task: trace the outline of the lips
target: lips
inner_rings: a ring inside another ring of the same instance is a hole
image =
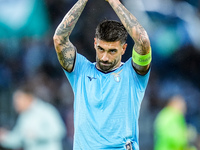
[[[110,63],[104,62],[100,62],[101,65],[106,66],[110,66],[112,64]]]

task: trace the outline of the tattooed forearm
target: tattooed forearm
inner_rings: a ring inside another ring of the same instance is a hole
[[[125,27],[129,34],[133,39],[137,46],[141,48],[137,49],[140,50],[139,54],[144,54],[148,52],[145,50],[149,50],[149,41],[148,36],[145,30],[140,24],[134,16],[118,1],[110,0],[110,4],[118,16]]]
[[[81,14],[87,2],[87,0],[79,0],[70,10],[66,15],[56,30],[55,35],[69,36],[71,33],[73,29]]]
[[[81,14],[88,0],[78,0],[76,3],[65,16],[62,21],[57,28],[54,35],[54,43],[58,58],[59,61],[63,68],[69,72],[71,72],[72,71],[75,60],[75,55],[76,51],[75,48],[71,42],[70,43],[69,37],[71,33]]]
[[[70,32],[68,31],[71,31],[71,26],[66,26],[65,22],[62,22],[58,27],[55,33],[57,35],[61,35],[66,34],[64,35],[69,36]],[[66,20],[66,22],[67,22],[67,21]]]

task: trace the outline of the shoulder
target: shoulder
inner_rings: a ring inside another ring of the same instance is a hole
[[[79,73],[86,71],[91,68],[94,68],[95,64],[90,61],[84,56],[78,53],[76,53],[75,65],[74,66],[72,73],[78,74]]]
[[[132,58],[129,58],[124,64],[126,68],[132,71],[135,75],[143,77],[146,77],[147,74],[147,77],[150,71],[150,67],[146,74],[142,75],[137,72],[133,65]]]
[[[129,58],[124,64],[124,68],[126,72],[129,76],[130,78],[134,78],[133,79],[140,89],[143,90],[146,88],[149,78],[150,74],[150,68],[149,70],[145,75],[141,75],[137,73],[132,64],[132,58]]]
[[[34,107],[35,111],[39,112],[37,113],[48,114],[53,113],[57,113],[57,110],[55,106],[50,103],[38,98],[38,99],[35,100],[35,104]]]

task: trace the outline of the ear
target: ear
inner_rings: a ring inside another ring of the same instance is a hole
[[[98,39],[94,38],[94,48],[96,49],[97,40]]]
[[[94,39],[94,45],[98,44],[97,43],[97,39],[95,37]]]
[[[125,43],[122,47],[122,56],[125,52],[127,47],[127,43]]]

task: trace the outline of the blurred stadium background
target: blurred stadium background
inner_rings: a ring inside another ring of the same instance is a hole
[[[12,93],[24,80],[28,80],[37,88],[36,92],[38,96],[52,104],[58,109],[66,125],[68,132],[66,146],[66,150],[71,150],[71,146],[73,138],[73,94],[70,86],[58,62],[52,39],[56,28],[64,16],[77,0],[0,0],[0,127],[12,128],[15,122],[17,115],[13,109],[12,100]],[[153,150],[153,124],[156,116],[171,95],[175,94],[179,94],[183,95],[187,103],[188,109],[185,117],[188,124],[194,127],[196,133],[192,142],[197,146],[200,142],[200,81],[199,77],[200,71],[200,0],[195,0],[122,0],[123,4],[135,15],[148,32],[151,42],[153,55],[152,70],[145,97],[142,104],[140,119],[140,142],[141,150]],[[79,53],[83,54],[91,61],[95,61],[95,52],[93,46],[93,40],[96,25],[105,18],[118,20],[118,18],[109,5],[103,0],[89,0],[88,4],[80,18],[71,36],[71,40],[77,48]],[[133,43],[129,36],[127,52],[123,57],[123,61],[126,61],[131,55]]]

